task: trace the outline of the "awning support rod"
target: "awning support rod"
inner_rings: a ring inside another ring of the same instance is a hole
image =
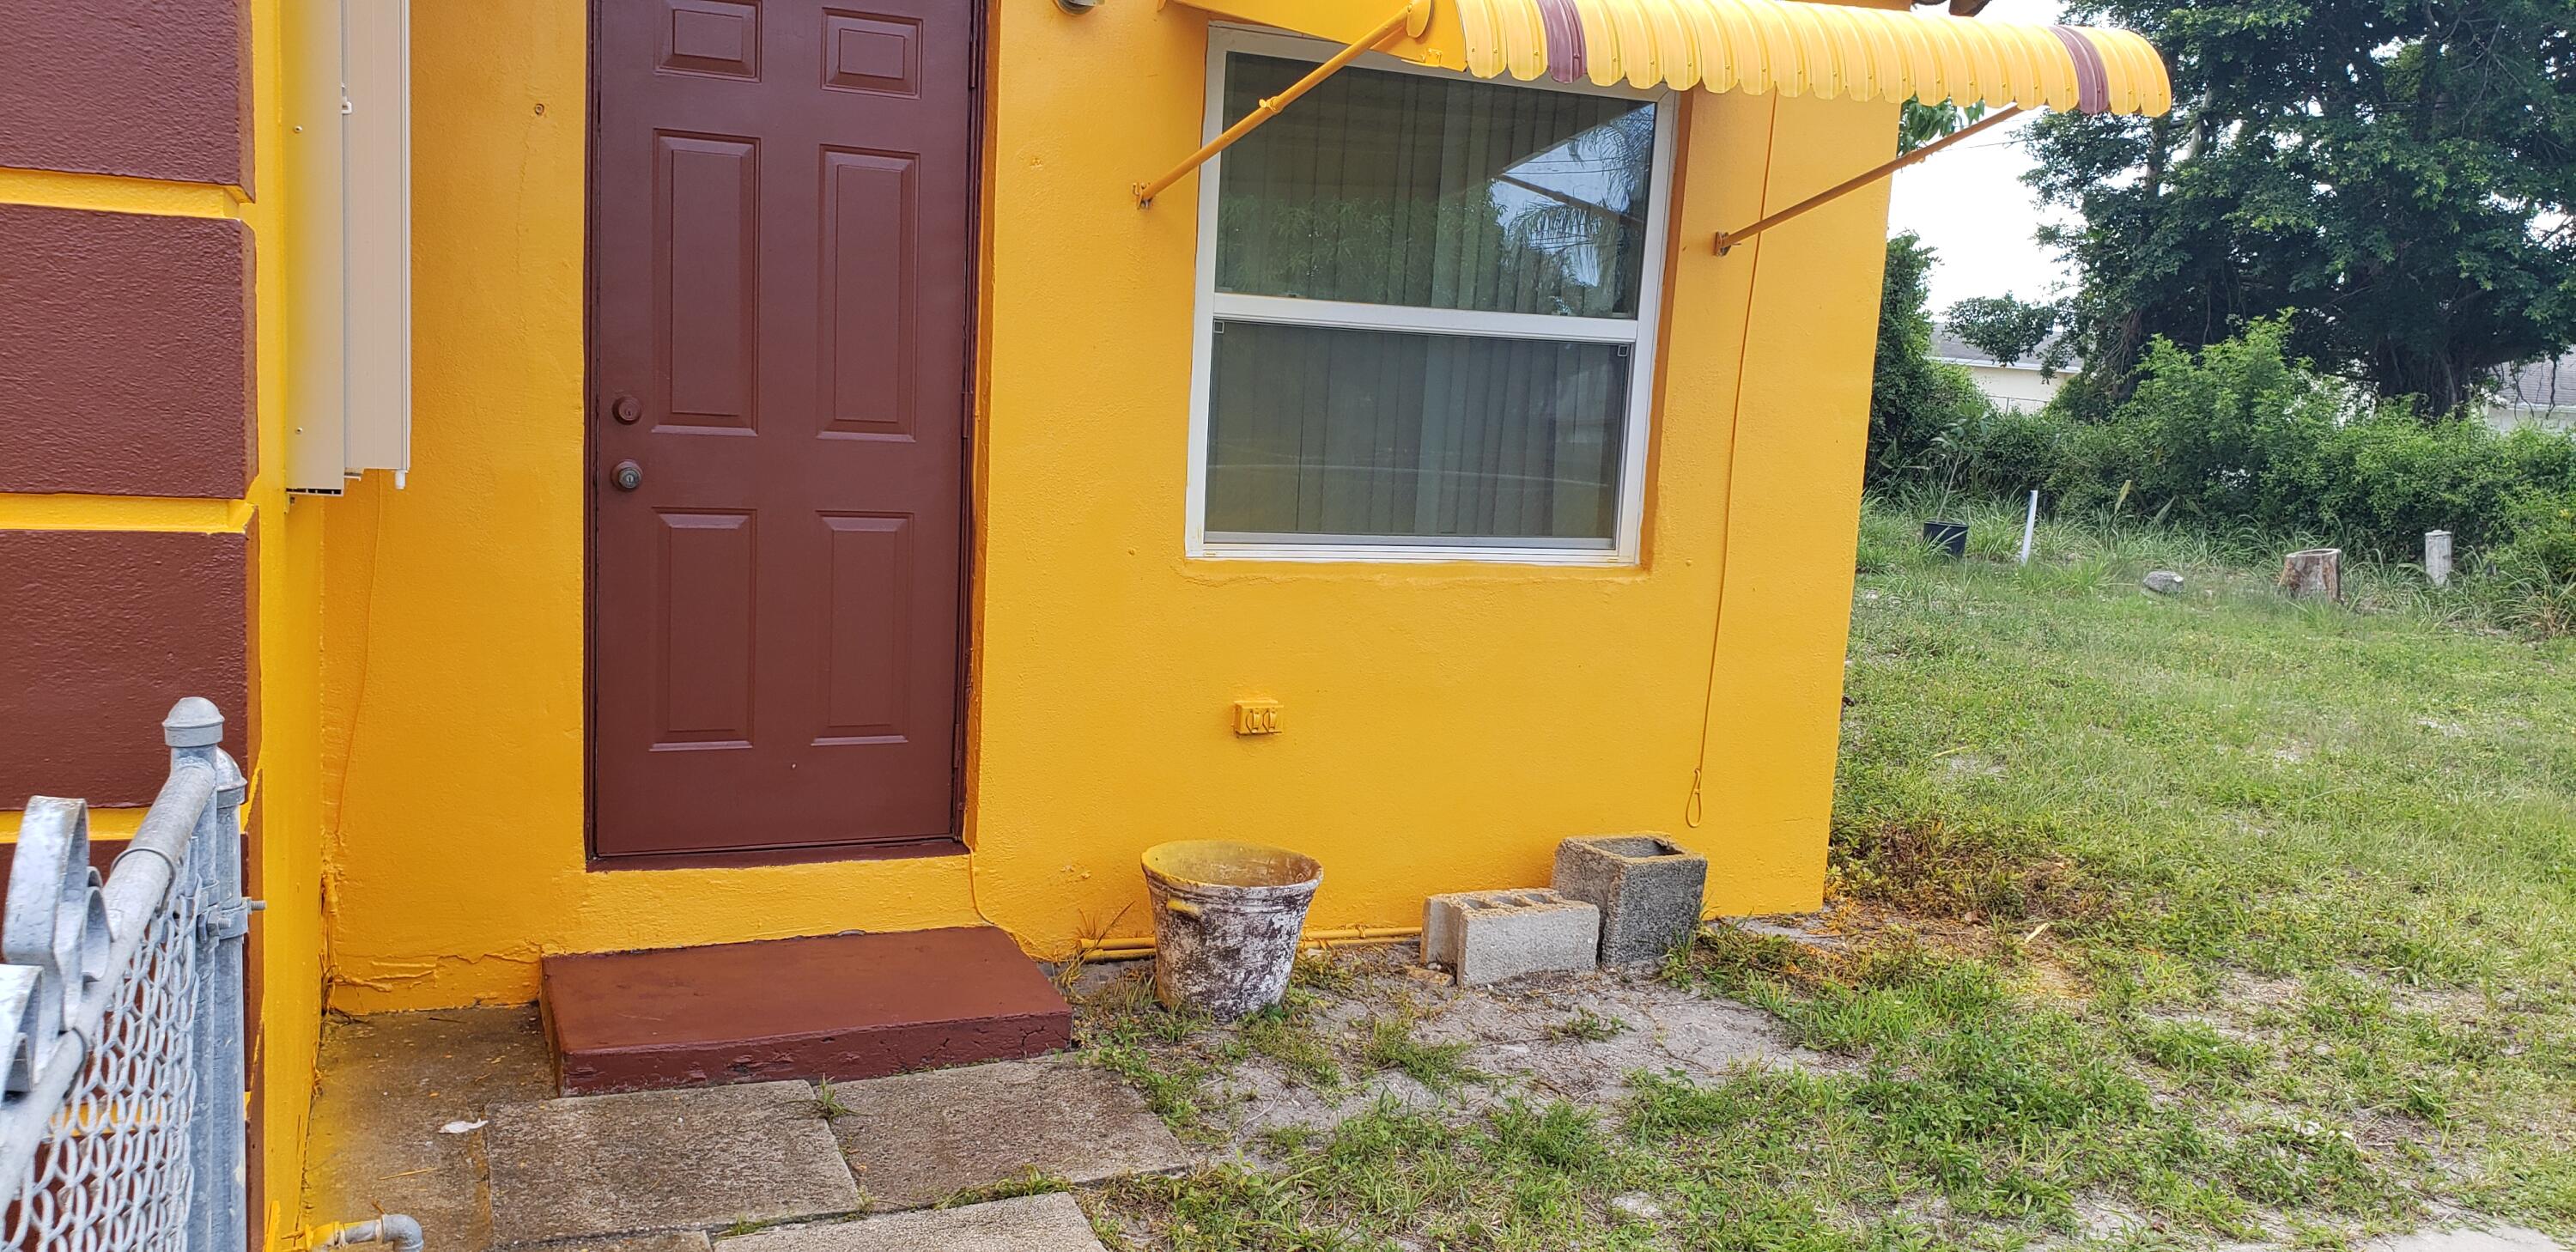
[[[1715,237],[1715,251],[1722,255],[1738,244],[1764,231],[1866,186],[2021,113],[2022,107],[2014,104],[1952,134],[1863,173],[1803,201],[1763,218],[1740,230],[1720,233]]]
[[[1276,96],[1262,99],[1254,111],[1213,139],[1159,179],[1135,184],[1132,190],[1141,207],[1149,207],[1158,195],[1267,121],[1323,81],[1412,25],[1417,5],[1427,5],[1431,0],[1410,0],[1377,29],[1342,50]]]

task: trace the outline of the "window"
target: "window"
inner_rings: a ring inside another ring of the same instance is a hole
[[[1189,539],[1192,556],[1613,563],[1635,560],[1670,155],[1667,95],[1480,81],[1371,56],[1334,76],[1204,167]],[[1332,50],[1307,40],[1220,29],[1211,36],[1210,135],[1299,79]]]

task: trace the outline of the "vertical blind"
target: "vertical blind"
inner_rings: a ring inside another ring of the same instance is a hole
[[[1226,153],[1220,166],[1214,291],[1265,298],[1257,315],[1218,315],[1212,324],[1205,529],[1212,541],[1410,542],[1609,547],[1615,540],[1635,359],[1634,331],[1645,280],[1656,120],[1653,102],[1397,72],[1346,69]],[[1236,52],[1226,57],[1225,120],[1235,121],[1311,68],[1295,60]],[[1578,338],[1553,339],[1544,325],[1523,321],[1489,334],[1475,317],[1441,316],[1439,330],[1407,328],[1405,309],[1583,319],[1595,328]],[[1365,316],[1297,304],[1304,300],[1377,306]]]

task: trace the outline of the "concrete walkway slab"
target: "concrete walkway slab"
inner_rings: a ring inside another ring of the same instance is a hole
[[[711,1244],[707,1234],[700,1231],[681,1231],[621,1238],[604,1241],[550,1246],[545,1252],[710,1252]]]
[[[493,1237],[502,1246],[673,1230],[719,1228],[738,1221],[774,1221],[854,1212],[862,1201],[807,1082],[782,1081],[695,1090],[640,1093],[514,1104],[494,1109],[487,1129]]]
[[[964,1191],[1036,1172],[1078,1184],[1188,1168],[1194,1159],[1130,1086],[1105,1070],[1070,1060],[995,1063],[833,1085],[833,1098],[848,1110],[831,1122],[872,1208],[925,1208]]]
[[[771,1231],[719,1242],[719,1252],[1106,1252],[1073,1197],[1058,1193],[991,1202],[952,1209],[900,1213],[845,1223]]]
[[[325,1019],[300,1222],[307,1227],[370,1218],[380,1211],[409,1214],[422,1222],[429,1252],[485,1252],[491,1235],[485,1195],[483,1125],[491,1107],[546,1098],[554,1084],[535,1010],[518,1006]],[[295,1191],[272,1180],[271,1196]]]

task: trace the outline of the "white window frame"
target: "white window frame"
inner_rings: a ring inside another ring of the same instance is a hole
[[[1452,310],[1226,293],[1214,290],[1222,153],[1198,171],[1199,216],[1186,501],[1186,555],[1193,559],[1329,562],[1471,562],[1582,566],[1624,566],[1638,564],[1656,381],[1655,359],[1664,286],[1679,100],[1675,91],[1546,82],[1509,86],[1656,102],[1656,133],[1645,229],[1647,246],[1635,318],[1600,318]],[[1287,538],[1249,540],[1207,533],[1206,524],[1213,329],[1219,320],[1269,322],[1353,329],[1613,343],[1630,346],[1630,377],[1615,532],[1609,547],[1592,540],[1387,536],[1384,541],[1300,542]],[[1333,44],[1300,36],[1215,23],[1210,29],[1203,133],[1211,140],[1223,129],[1227,56],[1239,52],[1322,62],[1338,50]],[[1370,52],[1354,63],[1355,67],[1469,81],[1487,81]]]

